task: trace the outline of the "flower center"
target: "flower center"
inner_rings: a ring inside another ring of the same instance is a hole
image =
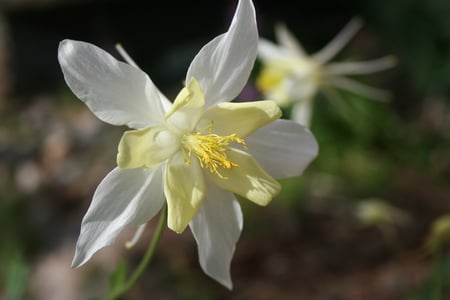
[[[197,131],[183,135],[181,143],[184,154],[184,160],[188,166],[191,162],[191,156],[194,155],[198,158],[201,167],[207,169],[212,173],[214,173],[222,179],[228,179],[220,173],[220,168],[227,169],[231,169],[239,165],[231,161],[227,155],[227,153],[230,149],[229,144],[234,142],[241,145],[245,148],[247,148],[245,141],[234,133],[226,136],[222,136],[212,133],[212,126],[209,126],[208,134],[204,134],[200,131]]]

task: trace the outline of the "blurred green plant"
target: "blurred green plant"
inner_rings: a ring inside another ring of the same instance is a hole
[[[424,283],[418,290],[412,291],[406,299],[409,300],[442,300],[447,299],[450,292],[450,255],[448,254],[444,256],[437,256],[432,266],[431,271],[428,277]]]
[[[444,252],[446,248],[450,247],[450,215],[448,214],[440,217],[435,220],[432,225],[428,238],[426,247],[432,254],[439,255]]]
[[[11,300],[18,300],[23,299],[26,289],[28,282],[29,268],[27,263],[24,258],[20,252],[16,252],[16,254],[14,255],[6,266],[6,299]]]
[[[27,288],[29,272],[29,263],[26,259],[28,253],[33,247],[35,239],[32,233],[32,229],[27,227],[27,222],[18,222],[18,220],[24,220],[25,213],[22,201],[20,201],[20,197],[16,195],[16,191],[13,189],[7,193],[3,193],[3,197],[0,202],[0,233],[3,242],[0,248],[0,276],[0,290],[4,289],[6,299],[10,300],[23,299]]]
[[[127,278],[126,274],[127,270],[127,264],[123,261],[121,261],[110,276],[109,283],[105,299],[112,300],[117,299],[125,293],[136,284],[137,280],[141,277],[144,272],[152,259],[158,245],[167,222],[167,206],[164,206],[160,214],[160,218],[152,239],[148,248],[140,263],[130,276]]]
[[[450,6],[448,0],[439,0],[423,1],[407,0],[383,1],[373,0],[367,2],[363,7],[365,12],[378,28],[387,43],[393,46],[401,60],[404,75],[412,80],[407,87],[413,91],[423,91],[420,93],[438,93],[448,91],[450,84],[450,18]]]

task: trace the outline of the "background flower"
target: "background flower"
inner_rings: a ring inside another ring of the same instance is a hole
[[[279,46],[267,40],[261,39],[259,47],[259,57],[264,65],[257,79],[257,87],[269,98],[274,99],[281,105],[286,106],[294,102],[291,118],[302,124],[309,126],[313,107],[313,101],[318,91],[322,91],[334,101],[338,98],[333,88],[343,89],[372,99],[384,101],[388,99],[388,93],[368,86],[352,79],[347,75],[354,75],[369,74],[390,68],[395,65],[395,59],[391,56],[369,61],[357,62],[330,62],[349,41],[361,27],[363,22],[358,18],[354,18],[345,28],[322,49],[311,56],[307,55],[302,46],[284,24],[278,24],[274,29]]]

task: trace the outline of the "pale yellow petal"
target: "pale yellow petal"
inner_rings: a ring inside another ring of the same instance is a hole
[[[180,144],[180,140],[178,136],[170,131],[163,127],[151,127],[143,129],[124,132],[118,147],[117,163],[120,168],[133,168],[152,167],[162,162],[179,150]]]
[[[236,134],[239,138],[244,138],[258,129],[268,124],[281,117],[281,111],[275,102],[267,100],[265,101],[261,101],[237,103],[224,102],[213,107],[205,112],[197,128],[207,128],[208,123],[212,125],[215,134],[222,135]]]
[[[178,233],[183,232],[199,208],[205,196],[205,184],[202,170],[197,160],[194,158],[188,166],[184,161],[182,153],[177,153],[167,163],[165,175],[164,190],[168,206],[168,227]]]
[[[203,92],[198,82],[194,77],[188,83],[185,88],[182,89],[177,96],[171,108],[166,115],[166,121],[177,128],[182,131],[189,131],[193,129],[203,112],[205,101]]]
[[[221,188],[230,191],[246,198],[259,205],[265,206],[280,192],[281,188],[280,184],[263,170],[252,156],[242,151],[236,149],[232,149],[228,152],[228,156],[232,162],[236,163],[238,166],[231,169],[221,169],[221,174],[226,178],[220,178],[212,173],[208,177],[217,185]]]

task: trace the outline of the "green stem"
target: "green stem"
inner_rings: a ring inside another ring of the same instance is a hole
[[[442,260],[442,256],[443,258],[441,245],[438,245],[438,248],[436,252],[437,252],[435,256],[435,264],[434,269],[435,267],[434,274],[434,299],[439,300],[444,299],[442,298],[443,284],[443,280]]]
[[[143,258],[136,269],[125,284],[119,289],[107,298],[108,300],[112,300],[116,299],[128,291],[137,281],[141,276],[147,267],[151,260],[158,245],[160,240],[167,221],[167,206],[165,205],[162,210],[158,224],[150,244]]]

